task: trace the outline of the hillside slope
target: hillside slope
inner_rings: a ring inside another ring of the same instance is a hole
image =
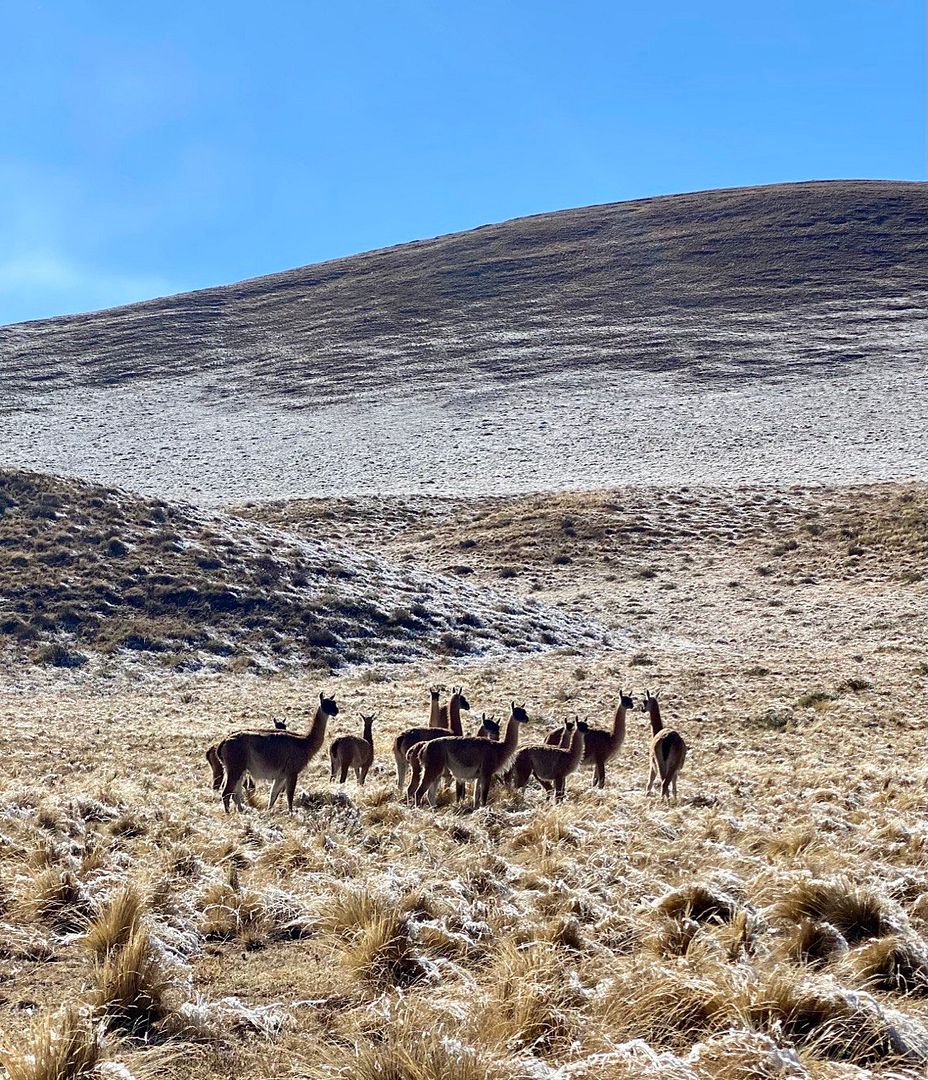
[[[324,538],[331,529],[323,528],[303,537],[224,515],[204,515],[189,507],[133,497],[122,492],[33,473],[0,471],[0,646],[39,663],[78,668],[93,659],[146,660],[170,669],[335,669],[351,663],[406,661],[424,657],[519,653],[549,646],[602,642],[602,632],[579,618],[545,608],[536,601],[471,587],[451,577],[425,574]]]
[[[578,209],[529,217],[221,287],[92,314],[31,323],[0,329],[0,392],[6,398],[31,391],[182,376],[196,370],[219,394],[243,387],[252,395],[279,397],[297,403],[389,387],[402,374],[405,391],[474,379],[509,380],[580,369],[684,370],[703,379],[815,369],[864,358],[887,360],[919,355],[928,340],[924,301],[928,292],[928,185],[902,182],[837,181],[703,192]]]
[[[675,196],[541,215],[213,289],[93,314],[0,328],[0,465],[75,476],[160,497],[213,506],[256,499],[376,494],[475,495],[663,484],[847,484],[928,479],[928,459],[921,436],[928,422],[928,392],[923,375],[928,343],[928,184],[856,181],[799,184]]]

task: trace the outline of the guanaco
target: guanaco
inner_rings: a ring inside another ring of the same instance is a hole
[[[451,729],[456,715],[458,726],[460,726],[460,713],[462,709],[469,711],[470,705],[463,693],[463,687],[452,687],[452,694],[447,704],[439,707],[439,726]]]
[[[658,698],[647,690],[641,706],[649,715],[652,737],[650,749],[650,775],[646,794],[650,794],[656,779],[661,777],[661,799],[669,799],[672,788],[673,799],[677,799],[677,777],[684,763],[687,752],[686,743],[677,731],[663,727]]]
[[[607,763],[617,755],[624,741],[626,732],[626,711],[634,706],[634,699],[620,691],[620,699],[615,714],[611,731],[587,727],[582,721],[578,721],[577,726],[584,730],[585,740],[584,764],[593,763],[593,787],[605,787],[605,768]]]
[[[429,741],[421,750],[422,776],[415,798],[416,804],[421,805],[422,799],[427,796],[430,806],[435,807],[437,784],[446,768],[458,782],[475,781],[473,805],[475,809],[486,805],[493,776],[505,771],[517,751],[520,725],[528,721],[525,705],[517,706],[513,701],[504,739],[499,743],[483,737],[446,737]]]
[[[492,717],[487,717],[484,712],[481,716],[481,722],[476,731],[476,736],[489,738],[494,741],[498,741],[500,736],[500,724]]]
[[[438,688],[430,688],[430,710],[429,727],[446,727],[441,718],[441,713],[440,696],[441,690],[439,686]]]
[[[353,768],[358,785],[363,785],[374,756],[372,729],[375,716],[361,714],[360,718],[363,725],[363,733],[361,737],[353,736],[342,736],[333,740],[330,746],[331,781],[336,779],[336,773],[340,771],[339,783],[345,783],[349,768]]]
[[[335,700],[320,693],[318,706],[309,730],[305,735],[298,735],[285,730],[234,733],[220,743],[217,752],[224,769],[225,782],[222,794],[225,811],[230,812],[230,800],[234,797],[238,810],[243,810],[242,783],[246,770],[256,779],[263,779],[272,781],[268,810],[273,807],[281,791],[286,789],[288,811],[292,812],[294,795],[298,776],[323,744],[328,719],[337,715],[338,709]]]
[[[208,748],[205,755],[211,769],[213,789],[217,791],[222,787],[224,775],[224,769],[218,755],[218,742]],[[275,717],[273,721],[276,730],[286,730],[286,721]],[[255,784],[247,774],[242,784],[244,788],[253,789]]]
[[[584,754],[584,732],[574,727],[568,748],[556,747],[549,744],[522,748],[516,753],[510,773],[510,779],[513,786],[520,789],[526,786],[530,778],[534,775],[548,793],[553,789],[555,802],[563,798],[567,776],[576,771],[580,764]]]
[[[565,718],[562,726],[551,730],[547,734],[544,741],[546,745],[558,747],[568,747],[570,744],[573,730],[578,722],[578,718],[574,721]]]
[[[397,783],[400,793],[404,790],[408,766],[407,753],[415,743],[452,735],[463,735],[460,717],[460,710],[449,711],[448,726],[436,726],[431,721],[440,714],[437,702],[439,689],[430,690],[432,702],[429,727],[417,726],[402,732],[394,739],[392,748],[397,774]]]
[[[422,770],[422,750],[429,740],[424,740],[413,744],[407,751],[406,757],[410,770],[410,778],[406,791],[406,802],[413,802],[420,782]],[[481,717],[481,722],[475,733],[475,737],[499,741],[500,733],[500,725],[493,717],[488,718],[484,712]],[[466,793],[465,783],[456,780],[456,801],[463,801]],[[447,770],[443,775],[448,776]]]

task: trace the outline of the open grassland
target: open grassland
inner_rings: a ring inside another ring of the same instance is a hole
[[[672,1078],[923,1076],[928,1062],[928,833],[922,745],[928,690],[923,486],[823,491],[620,491],[579,496],[428,504],[332,503],[244,510],[295,540],[328,523],[352,546],[486,592],[500,583],[606,625],[615,643],[343,669],[336,674],[158,673],[119,650],[109,671],[9,668],[2,698],[0,805],[0,1039],[10,1080],[102,1076],[358,1078],[362,1080]],[[691,746],[676,805],[645,798],[648,726],[638,710],[602,791],[591,790],[588,769],[568,779],[566,802],[554,807],[533,784],[521,795],[496,786],[488,809],[415,810],[398,801],[389,746],[396,732],[427,719],[429,684],[465,684],[473,729],[483,710],[502,718],[511,699],[528,702],[527,743],[569,714],[608,726],[620,690],[661,689],[664,716]],[[264,785],[246,814],[225,816],[210,786],[204,748],[231,729],[282,720],[303,731],[322,688],[335,693],[341,710],[329,734],[359,733],[359,712],[375,712],[376,761],[365,787],[331,785],[324,753],[302,775],[295,814],[263,811]]]

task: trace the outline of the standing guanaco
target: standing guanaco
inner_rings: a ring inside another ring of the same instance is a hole
[[[650,794],[656,779],[661,777],[661,799],[669,799],[672,788],[673,799],[677,799],[677,777],[685,761],[687,750],[686,743],[677,731],[663,727],[658,698],[647,691],[641,707],[649,714],[652,737],[650,749],[650,775],[646,794]]]
[[[439,691],[434,689],[430,691],[432,702],[429,727],[419,726],[408,729],[397,735],[393,742],[392,750],[397,772],[397,783],[400,793],[404,790],[408,768],[407,753],[415,743],[452,735],[463,735],[460,717],[460,710],[449,711],[448,723],[451,727],[431,725],[431,720],[440,715],[437,703]]]
[[[475,781],[473,805],[475,809],[486,805],[490,786],[494,776],[505,771],[517,751],[520,725],[529,720],[524,704],[519,707],[513,702],[504,740],[498,743],[483,737],[446,737],[429,741],[421,750],[422,776],[415,798],[417,806],[427,795],[430,806],[434,807],[437,784],[446,769],[458,782]]]
[[[624,741],[626,732],[626,711],[634,706],[634,699],[620,691],[620,700],[615,712],[611,731],[587,727],[585,731],[585,748],[583,764],[593,762],[593,786],[602,788],[605,784],[605,768],[607,763],[617,755]],[[578,722],[578,727],[584,722]]]
[[[222,787],[224,775],[224,769],[218,755],[218,742],[208,748],[205,755],[211,769],[213,790],[217,791]],[[276,730],[286,730],[286,721],[275,717],[273,721]],[[254,788],[254,783],[252,779],[246,776],[242,786],[246,788]]]
[[[452,687],[452,694],[447,704],[439,707],[439,726],[451,729],[456,715],[459,726],[461,709],[469,711],[470,705],[463,693],[463,687]]]
[[[582,726],[582,730],[587,730],[587,725],[576,717],[573,721],[566,718],[561,726],[551,730],[546,734],[544,741],[546,745],[567,748],[570,744],[572,736],[573,730]]]
[[[410,777],[406,792],[407,803],[415,800],[415,794],[420,782],[422,770],[422,750],[427,745],[428,739],[413,744],[407,751],[406,757],[410,770]],[[500,725],[496,720],[483,713],[475,737],[489,738],[493,741],[499,741],[500,733]],[[466,793],[466,785],[462,782],[456,781],[456,801],[463,801]]]
[[[430,688],[430,710],[429,727],[443,727],[448,726],[442,721],[441,714],[440,695],[441,691],[441,687]]]
[[[335,780],[337,772],[340,772],[339,783],[345,783],[349,768],[354,769],[357,783],[363,785],[374,756],[374,747],[372,729],[375,716],[360,714],[364,732],[361,737],[348,735],[334,739],[330,745],[330,754],[331,780]]]
[[[328,718],[338,715],[338,709],[334,699],[320,693],[318,706],[309,730],[305,735],[298,735],[285,730],[235,733],[222,741],[216,751],[224,769],[225,782],[222,794],[225,811],[230,812],[230,802],[233,797],[240,812],[243,808],[242,783],[246,770],[256,779],[271,780],[272,786],[267,809],[273,807],[281,791],[286,790],[288,811],[292,812],[293,800],[298,776],[323,744]]]
[[[575,727],[572,732],[568,748],[556,747],[549,744],[522,748],[516,753],[510,773],[510,781],[515,788],[524,788],[533,774],[549,793],[553,787],[555,801],[560,801],[564,796],[566,777],[579,768],[584,752],[584,733]]]

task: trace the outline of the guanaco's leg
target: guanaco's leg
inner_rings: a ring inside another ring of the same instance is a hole
[[[653,760],[650,765],[650,771],[649,780],[646,792],[649,796],[651,792],[656,779],[657,771]]]

